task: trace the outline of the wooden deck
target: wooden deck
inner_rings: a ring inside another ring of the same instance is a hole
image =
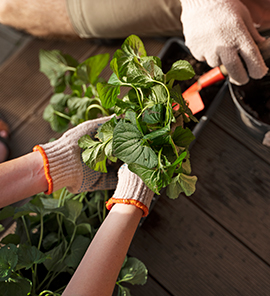
[[[191,150],[191,157],[193,172],[199,178],[196,192],[190,199],[182,195],[176,200],[170,200],[165,196],[161,196],[153,210],[135,236],[128,255],[137,257],[145,263],[149,271],[149,278],[146,285],[130,287],[133,296],[164,296],[168,295],[183,296],[235,295],[254,296],[270,295],[270,150],[246,134],[239,125],[231,98],[227,92],[223,101]],[[35,144],[44,143],[52,137],[59,136],[51,131],[50,127],[42,118],[42,114],[52,92],[48,80],[39,70],[38,54],[40,49],[59,49],[81,60],[98,53],[108,52],[113,53],[120,45],[104,45],[87,41],[66,42],[32,39],[5,61],[0,68],[0,112],[6,116],[11,128],[12,157],[17,157],[31,151]],[[164,43],[155,39],[144,39],[148,54],[157,56]],[[104,76],[109,76],[110,70],[106,69]]]

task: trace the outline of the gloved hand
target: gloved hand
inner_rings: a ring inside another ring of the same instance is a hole
[[[268,69],[265,64],[256,44],[262,42],[266,39],[260,35],[255,28],[250,14],[246,6],[238,0],[181,0],[182,8],[181,20],[183,25],[183,30],[186,44],[195,58],[200,61],[206,61],[210,67],[215,67],[224,64],[227,70],[232,83],[240,85],[247,83],[249,79],[249,76],[255,79],[260,79],[267,73]],[[240,58],[241,57],[246,65],[248,71],[248,75]]]
[[[110,210],[114,204],[118,203],[127,204],[131,204],[139,208],[143,211],[143,217],[148,216],[149,209],[152,199],[154,195],[154,192],[150,190],[138,176],[130,171],[127,164],[123,164],[118,171],[118,181],[117,186],[112,198],[109,199],[106,205],[107,209]]]
[[[79,138],[87,134],[93,137],[99,126],[111,119],[114,115],[111,116],[105,117],[93,120],[89,120],[65,132],[58,140],[42,145],[38,145],[33,148],[34,151],[38,151],[42,154],[45,173],[48,184],[48,189],[46,194],[50,194],[55,191],[64,187],[66,187],[71,193],[75,193],[87,191],[106,190],[115,189],[117,182],[117,175],[115,171],[108,171],[108,173],[103,173],[92,170],[81,160],[81,149],[78,145]]]

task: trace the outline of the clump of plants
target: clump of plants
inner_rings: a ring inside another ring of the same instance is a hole
[[[98,191],[91,193],[84,192],[76,195],[69,193],[65,188],[49,196],[39,194],[33,197],[30,202],[18,208],[10,206],[4,208],[0,213],[0,220],[10,217],[17,223],[16,232],[8,235],[1,240],[0,257],[0,294],[4,296],[15,296],[60,295],[63,291],[76,269],[95,234],[106,216],[105,203],[108,197],[106,192]],[[145,284],[147,276],[147,270],[144,264],[134,257],[126,257],[121,270],[116,284],[119,289],[118,295],[130,295],[129,289],[123,285],[124,281],[133,284]]]
[[[113,72],[109,80],[105,81],[98,76],[106,65],[108,58],[106,54],[92,57],[80,64],[56,51],[50,52],[41,52],[41,69],[49,78],[56,93],[52,98],[44,113],[44,117],[51,125],[54,131],[64,131],[70,122],[74,125],[92,118],[98,114],[104,115],[115,114],[116,116],[101,126],[97,132],[94,141],[88,134],[81,138],[78,144],[84,150],[82,154],[83,160],[91,169],[107,173],[107,159],[114,162],[118,159],[128,164],[129,169],[140,177],[151,190],[158,194],[162,188],[167,187],[167,195],[171,198],[177,198],[182,191],[188,196],[194,193],[197,177],[190,175],[191,171],[188,148],[194,137],[190,129],[183,125],[191,120],[197,121],[182,96],[180,85],[174,85],[174,81],[182,81],[192,78],[195,73],[188,61],[182,60],[175,62],[167,73],[163,73],[161,60],[157,57],[147,55],[144,45],[137,36],[132,35],[124,41],[121,49],[116,51],[110,63]],[[54,69],[48,68],[47,58],[58,61],[53,63]],[[72,90],[72,94],[64,94],[67,85]],[[123,96],[121,93],[124,88],[127,94]],[[174,110],[175,105],[179,106],[178,111]]]

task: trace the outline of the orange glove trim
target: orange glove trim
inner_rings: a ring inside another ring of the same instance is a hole
[[[51,175],[50,177],[49,162],[47,156],[43,148],[38,145],[36,145],[33,149],[33,151],[39,151],[41,154],[43,159],[44,169],[45,176],[48,184],[48,190],[45,192],[44,193],[49,195],[50,194],[53,192],[53,181]]]
[[[106,207],[109,211],[114,205],[114,204],[118,203],[125,204],[130,204],[135,206],[143,211],[143,216],[141,217],[146,217],[148,215],[149,211],[147,207],[144,204],[137,200],[131,199],[125,199],[115,198],[111,197],[106,203]]]

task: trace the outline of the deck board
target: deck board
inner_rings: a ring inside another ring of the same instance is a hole
[[[129,254],[138,258],[144,262],[148,268],[151,275],[174,295],[188,295],[192,296],[209,295],[269,295],[270,284],[269,280],[270,272],[269,266],[263,262],[240,243],[225,230],[211,219],[196,206],[183,196],[176,200],[170,200],[166,197],[161,197],[153,211],[136,235],[130,249]]]

